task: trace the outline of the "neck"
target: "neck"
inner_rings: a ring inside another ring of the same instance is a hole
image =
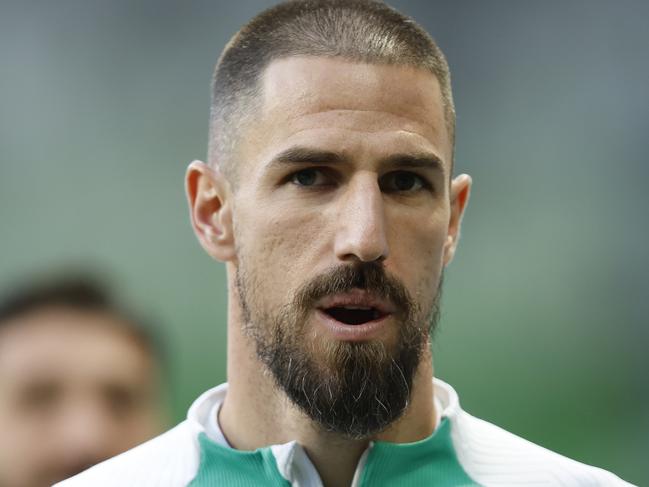
[[[319,473],[324,485],[328,487],[347,486],[351,484],[358,462],[371,441],[376,440],[403,443],[421,440],[431,435],[435,427],[435,416],[432,379],[433,370],[429,351],[424,355],[413,381],[411,401],[403,416],[393,424],[375,437],[357,440],[347,438],[337,434],[324,432],[308,417],[292,404],[283,392],[276,387],[273,378],[257,358],[254,346],[241,332],[241,314],[235,291],[231,288],[228,315],[228,392],[219,415],[220,426],[229,443],[238,450],[252,450],[270,445],[286,443],[295,440],[302,446]]]

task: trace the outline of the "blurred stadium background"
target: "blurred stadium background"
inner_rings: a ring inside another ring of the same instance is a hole
[[[446,275],[442,324],[434,347],[437,375],[455,385],[467,410],[556,451],[612,470],[633,483],[649,486],[649,206],[647,144],[649,129],[648,2],[589,0],[526,2],[512,0],[443,2],[394,0],[391,4],[414,17],[431,32],[446,53],[452,70],[458,117],[456,166],[474,177],[474,187],[458,256]],[[190,230],[183,191],[183,174],[188,161],[205,156],[210,74],[220,50],[241,24],[270,3],[258,0],[222,1],[1,1],[0,8],[0,282],[5,286],[41,269],[88,265],[106,274],[127,300],[155,317],[171,351],[171,390],[173,421],[181,420],[188,405],[201,391],[225,380],[225,270],[203,253]]]

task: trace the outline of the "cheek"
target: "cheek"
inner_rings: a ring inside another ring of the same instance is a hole
[[[135,446],[153,437],[160,432],[161,426],[158,411],[153,408],[149,408],[129,413],[126,418],[113,419],[110,430],[112,432],[111,441],[109,446],[113,455]]]
[[[390,228],[390,246],[391,258],[389,262],[394,273],[401,278],[413,294],[413,297],[423,297],[422,293],[429,295],[431,290],[435,291],[443,268],[443,252],[448,230],[448,212],[444,211],[428,212],[424,215],[412,213],[396,215]]]
[[[42,474],[43,470],[56,463],[56,456],[61,447],[61,443],[56,437],[56,433],[48,421],[41,421],[31,418],[12,408],[12,409],[0,411],[0,429],[1,433],[0,438],[0,485],[5,485],[2,480],[7,480],[7,486],[16,483],[8,480],[23,480]]]
[[[323,232],[325,227],[320,214],[315,212],[295,214],[295,210],[275,210],[276,217],[257,217],[254,226],[241,220],[241,228],[246,228],[246,232],[241,232],[236,236],[239,241],[239,256],[240,264],[245,270],[251,285],[258,289],[264,288],[264,293],[254,292],[262,301],[287,302],[292,298],[296,287],[300,286],[308,277],[313,275],[321,248],[325,244],[327,237]]]

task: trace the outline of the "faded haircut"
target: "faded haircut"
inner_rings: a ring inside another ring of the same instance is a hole
[[[254,118],[258,100],[260,80],[265,69],[273,60],[295,56],[334,57],[363,63],[408,66],[425,69],[435,75],[440,85],[447,128],[452,145],[454,145],[455,115],[448,65],[442,52],[428,33],[413,20],[381,2],[372,0],[295,0],[282,3],[259,14],[239,30],[228,43],[216,64],[212,84],[208,156],[209,163],[217,166],[236,185],[235,154],[237,138],[248,121]]]

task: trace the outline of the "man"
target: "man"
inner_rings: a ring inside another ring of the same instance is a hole
[[[152,438],[161,431],[163,417],[160,402],[160,364],[152,342],[141,326],[115,307],[97,285],[85,279],[64,279],[30,285],[14,291],[0,303],[0,487],[46,487]]]
[[[208,163],[194,162],[188,168],[186,184],[193,229],[206,252],[226,264],[228,280],[228,383],[203,394],[190,409],[187,420],[163,436],[91,470],[62,485],[206,486],[237,485],[350,486],[587,485],[628,485],[612,474],[562,457],[462,412],[454,389],[433,377],[429,339],[436,326],[443,270],[453,258],[471,186],[469,175],[452,176],[455,119],[448,69],[443,56],[430,37],[411,20],[380,3],[358,0],[285,2],[259,15],[235,35],[222,54],[214,75]]]

